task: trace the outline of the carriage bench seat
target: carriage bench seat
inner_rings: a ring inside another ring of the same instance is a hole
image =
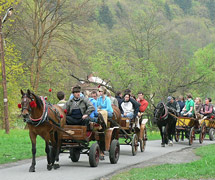
[[[68,133],[72,135],[70,136],[67,134],[63,133],[63,135],[62,139],[67,139],[82,140],[86,140],[87,138],[87,126],[75,125],[65,125],[64,128],[64,130]]]

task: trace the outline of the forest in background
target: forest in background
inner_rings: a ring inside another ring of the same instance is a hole
[[[6,11],[11,5],[15,11],[8,21],[4,23],[3,30],[9,105],[10,127],[23,127],[23,120],[19,115],[21,110],[16,107],[21,98],[20,89],[34,91],[37,95],[47,96],[52,104],[57,102],[56,94],[59,90],[63,90],[68,98],[71,92],[71,87],[79,83],[71,75],[84,79],[91,73],[109,82],[114,91],[122,91],[128,88],[135,94],[139,91],[143,91],[146,99],[150,102],[156,103],[171,95],[176,97],[191,92],[194,97],[198,96],[202,98],[211,97],[215,102],[215,46],[214,42],[215,36],[215,0],[0,0],[0,16],[3,17]],[[3,128],[3,101],[0,105],[0,127]],[[153,106],[149,106],[147,113],[150,118],[153,111]],[[3,99],[3,93],[0,93],[0,99]],[[48,92],[51,87],[52,93]],[[0,91],[3,92],[2,85]]]

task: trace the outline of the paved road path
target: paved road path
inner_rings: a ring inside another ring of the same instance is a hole
[[[69,154],[62,154],[60,157],[60,162],[61,168],[57,170],[47,171],[46,166],[47,163],[45,159],[41,158],[37,159],[36,172],[30,174],[28,171],[31,161],[29,160],[23,162],[23,161],[14,166],[10,167],[0,166],[0,180],[74,180],[87,180],[98,179],[103,176],[103,177],[114,172],[115,171],[120,170],[126,167],[140,163],[160,156],[174,151],[179,151],[184,148],[192,148],[201,146],[196,139],[191,147],[189,146],[187,141],[176,143],[172,147],[168,146],[164,148],[160,146],[160,141],[148,141],[145,152],[142,153],[138,150],[137,156],[132,156],[131,151],[131,146],[121,146],[121,151],[120,158],[117,164],[110,164],[108,154],[106,156],[104,161],[100,161],[98,167],[92,168],[89,166],[88,157],[87,155],[81,155],[79,162],[74,163],[68,158]],[[203,141],[203,145],[214,143],[208,140]]]

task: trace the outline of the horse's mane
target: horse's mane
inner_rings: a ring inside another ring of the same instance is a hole
[[[41,98],[35,94],[31,92],[31,93],[35,98],[36,103],[38,108],[41,109],[42,109],[42,105],[43,105]]]

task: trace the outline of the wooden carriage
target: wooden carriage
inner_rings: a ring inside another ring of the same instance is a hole
[[[175,137],[175,141],[178,142],[180,137],[181,137],[182,141],[184,139],[184,135],[189,141],[189,145],[192,145],[195,138],[195,134],[199,134],[199,142],[202,143],[204,139],[206,132],[206,127],[205,123],[200,124],[200,121],[197,119],[190,117],[178,117],[176,124],[176,130]]]
[[[207,119],[203,119],[200,123],[201,124],[205,123],[206,127],[206,134],[210,135],[209,136],[209,138],[212,142],[215,138],[215,119],[209,118],[205,118]]]
[[[124,143],[120,143],[120,145],[131,145],[132,149],[132,154],[133,156],[137,154],[138,146],[140,147],[141,152],[144,152],[145,150],[147,137],[146,124],[148,120],[149,119],[143,119],[143,115],[141,115],[140,119],[140,123],[139,127],[137,127],[135,121],[137,120],[130,120],[127,118],[123,118],[123,117],[117,122],[113,122],[111,119],[109,122],[109,126],[112,127],[119,127],[120,131],[119,132],[119,137],[121,137],[124,141]]]
[[[61,152],[68,152],[70,153],[70,157],[73,162],[77,162],[80,158],[80,154],[85,154],[89,155],[89,162],[91,167],[97,167],[98,163],[99,163],[100,151],[109,151],[109,157],[111,164],[115,164],[118,162],[120,151],[120,146],[118,140],[119,128],[115,127],[113,128],[109,128],[104,131],[100,131],[99,128],[98,124],[94,123],[93,123],[91,128],[89,131],[89,127],[85,126],[73,125],[65,125],[64,130],[66,133],[63,134],[61,148]]]

